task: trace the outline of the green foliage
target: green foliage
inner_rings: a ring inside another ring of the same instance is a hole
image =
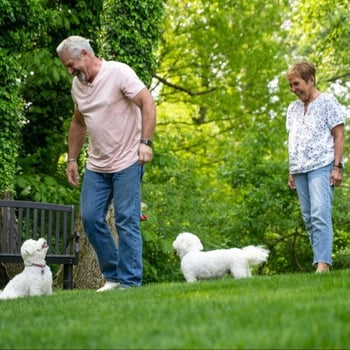
[[[3,86],[0,90],[0,115],[1,113],[0,125],[0,197],[14,193],[14,184],[17,167],[17,160],[20,143],[21,130],[25,121],[23,114],[24,107],[24,103],[19,94],[19,84],[17,79],[21,72],[20,68],[16,61],[13,57],[7,55],[7,50],[0,48],[0,75],[3,82]]]
[[[99,39],[99,46],[104,55],[109,59],[114,59],[126,63],[131,66],[146,85],[150,85],[152,77],[156,69],[155,52],[160,36],[160,26],[162,22],[163,14],[163,6],[164,0],[134,0],[122,1],[106,0],[104,3],[104,9],[102,19],[102,24]]]
[[[280,204],[286,205],[285,212],[292,210],[287,198],[282,195],[287,192],[284,180],[288,172],[285,161],[286,151],[284,147],[279,147],[281,142],[280,135],[285,125],[276,116],[281,110],[282,93],[271,85],[281,75],[283,63],[283,52],[280,45],[285,33],[276,29],[281,27],[283,2],[278,9],[261,2],[241,2],[234,7],[230,2],[201,2],[193,1],[189,4],[180,4],[169,1],[159,59],[160,66],[156,77],[162,85],[159,96],[160,103],[158,110],[159,120],[156,137],[157,153],[150,169],[154,192],[148,193],[149,183],[144,183],[144,193],[155,201],[149,200],[149,206],[158,207],[157,202],[161,201],[162,212],[157,214],[168,219],[167,229],[161,221],[154,225],[163,229],[162,236],[168,237],[168,247],[179,232],[186,230],[200,235],[206,249],[225,248],[250,244],[265,244],[277,251],[274,241],[269,239],[269,232],[285,235],[287,229],[280,220],[275,222]],[[289,269],[276,264],[270,268],[274,272]],[[271,184],[273,188],[272,194],[267,190]],[[275,60],[275,65],[271,67],[270,60]],[[268,16],[269,28],[265,25]],[[261,16],[256,17],[257,10]],[[287,224],[292,227],[291,220]]]
[[[337,17],[344,15],[341,9],[346,3],[315,2],[311,4],[296,0],[292,11],[288,1],[265,5],[265,1],[239,1],[233,7],[231,1],[193,1],[179,4],[175,1],[168,1],[157,73],[158,123],[156,137],[155,159],[147,171],[150,175],[144,185],[145,200],[155,212],[150,214],[162,218],[151,229],[155,236],[167,240],[169,253],[172,241],[178,232],[188,230],[200,235],[206,249],[252,244],[266,244],[272,252],[264,272],[277,273],[312,269],[312,254],[301,216],[296,194],[287,188],[288,173],[285,122],[285,111],[290,101],[295,98],[289,91],[284,74],[290,62],[300,57],[301,43],[310,44],[310,53],[326,61],[327,57],[319,54],[313,43],[320,42],[321,30],[330,30],[332,12],[329,7],[336,7]],[[345,233],[350,231],[348,213],[340,205],[334,207],[335,241],[335,267],[340,266],[337,251],[342,252],[350,243]],[[319,80],[324,81],[336,71],[335,67],[319,74]],[[322,11],[318,13],[317,7],[328,6],[326,19],[321,18]],[[336,48],[338,44],[327,38],[327,44]],[[342,222],[339,222],[338,209],[344,213]],[[310,35],[305,41],[301,41],[299,34]],[[305,15],[304,28],[299,18]],[[342,196],[343,187],[336,194]],[[149,222],[143,226],[148,230]],[[348,95],[344,93],[344,102]],[[342,233],[338,235],[338,226]],[[343,33],[348,29],[342,27]]]
[[[188,231],[197,234],[202,240],[205,250],[216,249],[255,243],[260,244],[265,242],[263,230],[258,237],[253,223],[249,228],[245,220],[249,215],[239,210],[240,205],[237,201],[236,193],[228,183],[223,182],[219,176],[209,171],[203,173],[196,166],[194,162],[176,158],[173,152],[164,155],[158,153],[156,148],[156,156],[152,164],[146,171],[143,183],[143,200],[148,206],[147,212],[148,220],[142,223],[142,229],[144,240],[144,258],[148,261],[152,261],[152,270],[145,264],[145,274],[144,278],[146,282],[159,281],[174,281],[182,277],[179,273],[179,258],[173,256],[172,242],[180,232]],[[161,259],[153,259],[154,256],[163,258]],[[244,221],[239,220],[244,217]]]
[[[0,111],[1,115],[0,126],[0,197],[9,196],[14,193],[14,183],[18,165],[17,162],[20,146],[20,142],[21,130],[25,122],[24,113],[24,102],[20,94],[20,83],[23,77],[23,69],[19,61],[18,44],[26,40],[26,32],[22,30],[28,19],[28,13],[29,1],[20,2],[16,1],[9,2],[5,1],[0,3],[0,74],[2,85],[0,92]]]
[[[41,2],[41,8],[37,6],[36,17],[36,26],[40,23],[39,30],[31,41],[27,43],[27,50],[23,50],[21,58],[23,66],[27,72],[22,85],[22,94],[26,101],[26,114],[27,122],[24,127],[23,134],[23,146],[21,150],[19,164],[21,168],[21,174],[26,176],[33,175],[33,182],[36,174],[46,174],[50,177],[56,177],[60,157],[67,152],[67,132],[73,111],[73,105],[70,94],[71,78],[58,58],[55,50],[60,41],[77,31],[79,35],[84,35],[94,40],[97,34],[96,29],[99,23],[99,13],[102,8],[102,1],[84,1],[64,2],[64,4]]]
[[[68,126],[72,113],[72,103],[70,93],[70,78],[56,55],[55,49],[58,43],[73,31],[79,30],[81,35],[87,35],[94,39],[99,18],[98,14],[102,7],[102,1],[78,1],[62,3],[32,0],[21,1],[16,0],[9,2],[1,2],[0,9],[1,49],[0,53],[3,87],[0,92],[0,102],[2,117],[0,132],[1,144],[0,148],[1,184],[0,193],[17,191],[17,197],[24,199],[41,200],[48,200],[63,202],[72,200],[71,190],[67,188],[67,181],[63,185],[60,169],[60,159],[65,152]],[[22,188],[24,182],[31,184]]]
[[[346,183],[340,187],[335,190],[333,215],[334,227],[334,254],[333,258],[335,262],[335,266],[340,268],[349,267],[350,265],[349,253],[350,251],[350,244],[349,225],[350,217],[349,219],[350,205],[349,201],[350,189],[349,183],[347,180]],[[347,178],[348,177],[347,172],[344,176]]]
[[[41,202],[65,204],[71,203],[75,204],[79,203],[79,189],[67,187],[65,177],[59,178],[50,176],[46,174],[37,174],[21,175],[16,177],[16,190],[17,196],[23,200],[31,200]]]
[[[290,32],[289,39],[291,42],[292,53],[291,58],[305,58],[310,60],[316,64],[324,76],[323,87],[327,81],[334,81],[340,78],[344,83],[349,79],[348,70],[350,60],[347,54],[350,45],[349,41],[350,35],[349,22],[350,24],[349,7],[349,3],[345,0],[335,1],[323,0],[319,1],[315,0],[311,0],[306,3],[302,1],[296,1],[289,16],[290,20]]]

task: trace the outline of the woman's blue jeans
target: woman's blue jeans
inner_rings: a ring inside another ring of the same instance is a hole
[[[142,238],[140,228],[140,200],[141,194],[140,186],[143,167],[137,163],[128,168],[116,173],[99,173],[86,169],[84,176],[82,185],[80,209],[84,230],[88,238],[96,253],[102,275],[107,281],[120,282],[121,286],[140,286],[142,282]],[[118,235],[118,241],[116,244],[106,220],[107,212],[113,198],[115,217],[115,224]]]
[[[332,265],[332,259],[333,234],[332,219],[333,194],[334,190],[330,183],[330,175],[334,164],[330,164],[326,166],[306,173],[297,174],[293,174],[294,179],[300,203],[302,214],[313,252],[313,265],[322,262]]]

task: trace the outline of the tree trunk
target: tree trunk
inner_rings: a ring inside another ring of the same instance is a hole
[[[99,289],[105,282],[101,274],[95,252],[88,240],[86,234],[84,233],[80,217],[78,217],[76,221],[76,229],[80,234],[80,242],[79,261],[78,265],[73,267],[73,278],[74,288],[81,289]],[[111,205],[107,214],[107,221],[110,227],[114,237],[117,243],[118,238],[114,223],[114,212],[113,205]],[[55,277],[55,287],[59,288],[62,286],[63,272],[63,267],[62,265]]]

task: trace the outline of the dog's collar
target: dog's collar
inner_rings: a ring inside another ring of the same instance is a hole
[[[30,265],[26,265],[28,266],[32,266],[36,267],[43,268],[47,265],[45,264],[38,264],[34,263]]]

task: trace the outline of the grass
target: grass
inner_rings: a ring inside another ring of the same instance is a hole
[[[34,297],[0,302],[0,349],[7,349],[331,349],[350,349],[350,306],[349,293],[350,271],[342,270],[326,275],[317,275],[312,273],[271,276],[258,276],[245,280],[234,280],[230,278],[214,281],[206,281],[193,284],[181,283],[154,284],[135,289],[117,290],[99,294],[92,290],[55,291],[53,295],[48,297]]]

